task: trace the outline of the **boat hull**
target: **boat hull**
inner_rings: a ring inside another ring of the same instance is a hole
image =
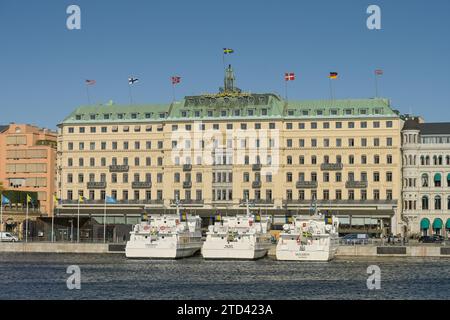
[[[278,244],[276,250],[276,259],[282,261],[329,261],[334,259],[337,249],[337,247],[323,246],[304,246],[302,251],[300,246],[296,244],[288,245],[290,244]]]
[[[196,253],[201,249],[202,244],[200,241],[199,243],[179,244],[170,246],[157,244],[153,245],[145,244],[135,245],[137,244],[127,244],[125,250],[125,254],[127,258],[155,259],[178,259],[192,256]]]
[[[254,260],[262,258],[267,255],[269,250],[269,246],[260,246],[254,247],[249,245],[231,244],[210,244],[206,242],[205,243],[202,248],[201,252],[204,259],[217,259],[244,260]]]

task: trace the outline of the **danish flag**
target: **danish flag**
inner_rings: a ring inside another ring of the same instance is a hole
[[[293,73],[285,73],[285,81],[291,81],[295,80],[295,74]]]

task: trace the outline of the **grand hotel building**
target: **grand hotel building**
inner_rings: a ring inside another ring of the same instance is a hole
[[[400,133],[403,123],[397,111],[392,109],[388,100],[381,99],[303,101],[287,101],[272,93],[246,93],[235,87],[233,71],[230,66],[226,71],[224,86],[217,94],[190,96],[167,105],[142,105],[120,106],[116,104],[78,107],[59,126],[58,149],[58,174],[59,196],[63,201],[58,207],[58,215],[77,215],[79,194],[88,199],[80,204],[81,215],[94,218],[101,223],[105,207],[105,195],[115,197],[117,204],[107,205],[107,223],[135,224],[144,211],[160,211],[175,210],[177,204],[184,210],[201,215],[207,219],[218,211],[225,215],[245,210],[247,198],[253,209],[273,214],[276,222],[284,222],[287,215],[309,212],[313,207],[341,216],[342,231],[363,230],[375,233],[399,232],[401,221],[401,148]]]

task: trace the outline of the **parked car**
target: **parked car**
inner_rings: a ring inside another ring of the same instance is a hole
[[[341,240],[346,244],[368,244],[369,239],[369,235],[367,234],[348,234],[341,238]]]
[[[422,236],[419,238],[419,242],[424,243],[441,243],[445,240],[443,236],[439,235],[433,235],[431,236]]]
[[[15,236],[9,232],[0,232],[0,241],[3,242],[17,242],[19,237]]]

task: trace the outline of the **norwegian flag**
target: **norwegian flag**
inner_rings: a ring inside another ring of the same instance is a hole
[[[295,80],[295,74],[293,73],[285,73],[285,81],[291,81]]]
[[[181,79],[181,77],[177,76],[172,76],[171,79],[173,85],[180,83]]]

